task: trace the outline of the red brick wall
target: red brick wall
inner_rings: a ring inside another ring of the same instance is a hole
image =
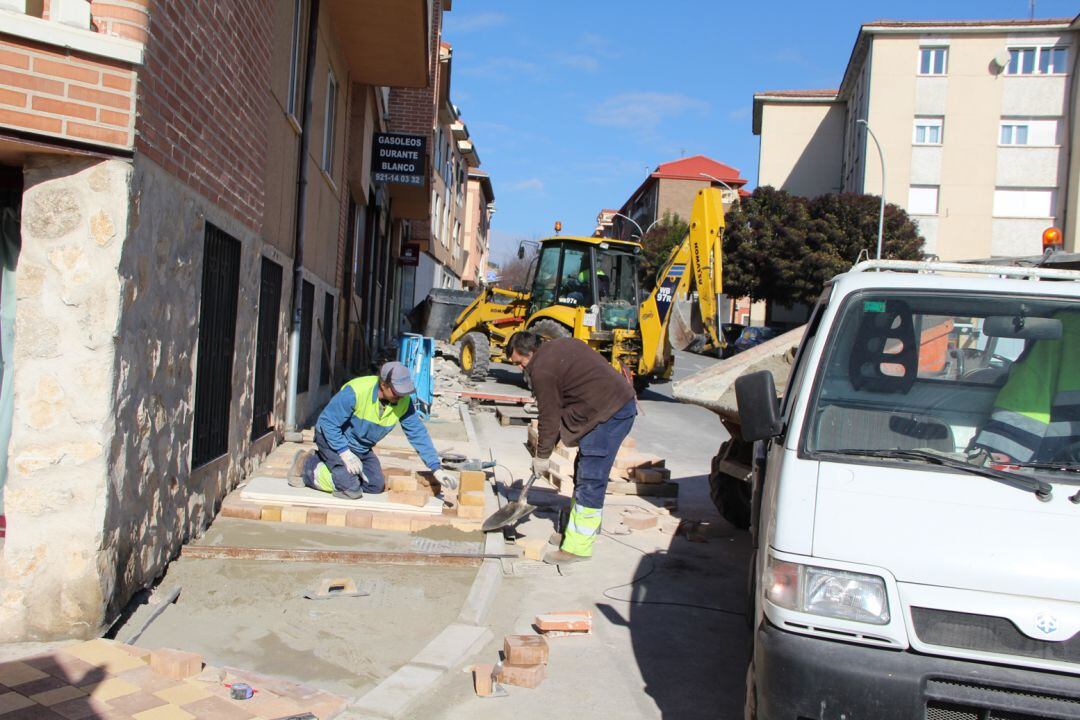
[[[260,232],[264,205],[263,179],[268,148],[266,124],[263,114],[270,83],[270,62],[272,35],[272,15],[261,0],[221,0],[217,2],[177,2],[173,0],[151,0],[149,33],[139,85],[136,149],[193,189],[226,210],[255,231]]]
[[[132,144],[133,99],[135,74],[129,65],[6,35],[0,42],[0,126],[49,136],[122,148],[130,148]]]

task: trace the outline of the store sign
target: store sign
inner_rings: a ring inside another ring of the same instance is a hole
[[[375,182],[382,183],[424,186],[426,176],[426,136],[391,133],[376,133],[373,137],[372,177]]]
[[[408,243],[403,246],[399,261],[402,266],[419,266],[420,246],[418,243]]]

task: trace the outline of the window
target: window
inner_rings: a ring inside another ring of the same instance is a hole
[[[920,57],[919,74],[924,75],[944,75],[947,71],[947,47],[924,47],[920,49]]]
[[[994,194],[993,217],[1021,218],[1052,218],[1055,214],[1056,190],[1047,188],[997,188]]]
[[[322,348],[319,386],[324,386],[330,383],[331,377],[331,357],[334,326],[334,298],[330,293],[326,293],[324,299],[324,309],[320,332],[320,346]]]
[[[1006,68],[1006,74],[1011,75],[1054,74],[1062,74],[1066,73],[1067,48],[1063,47],[1046,46],[1042,47],[1018,47],[1009,49],[1010,60]]]
[[[309,391],[310,361],[312,338],[312,331],[314,304],[314,285],[307,281],[302,281],[300,343],[297,375],[297,393],[303,393]]]
[[[939,186],[911,186],[909,189],[909,195],[907,213],[914,215],[938,215],[938,204]]]
[[[538,310],[554,304],[555,292],[557,283],[561,248],[557,245],[547,245],[542,250],[534,279],[531,297],[530,315]]]
[[[560,305],[581,306],[589,307],[594,303],[591,265],[588,248],[577,248],[567,247],[564,251],[557,301]]]
[[[336,110],[338,87],[337,82],[332,71],[329,71],[328,78],[323,143],[322,170],[332,176],[333,170],[334,136],[335,132]]]
[[[300,68],[301,28],[303,17],[303,0],[294,0],[294,7],[290,54],[290,70],[288,92],[288,96],[286,101],[288,114],[295,118],[297,114],[297,108],[298,102],[297,97],[299,90],[300,79],[299,74]]]
[[[1058,132],[1059,123],[1057,119],[1042,118],[1038,119],[1006,118],[1001,120],[999,141],[1001,145],[1024,145],[1048,147],[1059,145]]]
[[[275,381],[277,370],[279,321],[282,283],[282,266],[264,257],[262,261],[258,315],[252,427],[251,437],[254,441],[273,428],[271,421],[274,404]]]
[[[943,119],[939,117],[917,117],[915,119],[913,143],[917,145],[940,145],[942,141],[942,137]]]
[[[228,452],[229,421],[232,390],[232,377],[240,265],[240,245],[239,241],[206,222],[196,373],[192,454],[192,467],[198,467]]]

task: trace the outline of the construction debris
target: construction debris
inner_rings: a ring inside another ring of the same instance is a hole
[[[591,634],[592,626],[592,614],[590,610],[574,610],[548,613],[536,616],[534,626],[539,632],[548,637],[580,636]]]
[[[368,592],[359,590],[354,580],[350,578],[324,578],[317,580],[313,588],[303,595],[306,599],[321,600],[336,598],[349,598],[367,596]]]
[[[509,635],[504,637],[504,661],[507,665],[518,666],[547,665],[549,657],[549,647],[545,638],[538,635]]]

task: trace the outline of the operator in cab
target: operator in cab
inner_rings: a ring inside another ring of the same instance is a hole
[[[547,472],[554,447],[560,439],[565,445],[579,447],[574,470],[574,491],[570,515],[559,548],[545,555],[544,563],[563,564],[586,560],[591,557],[595,540],[600,531],[605,492],[618,449],[630,431],[637,413],[635,394],[630,384],[600,355],[580,339],[560,338],[543,342],[538,334],[522,331],[511,336],[508,345],[508,358],[528,375],[538,406],[538,443],[531,470],[538,476]]]
[[[381,367],[378,375],[359,377],[347,383],[330,401],[318,418],[314,437],[317,450],[298,451],[290,467],[288,481],[291,486],[313,488],[343,499],[360,499],[364,493],[382,493],[385,488],[385,477],[373,447],[399,423],[409,441],[442,487],[454,489],[457,481],[441,467],[441,462],[427,430],[416,411],[411,396],[416,389],[407,367],[399,362],[388,362]]]

